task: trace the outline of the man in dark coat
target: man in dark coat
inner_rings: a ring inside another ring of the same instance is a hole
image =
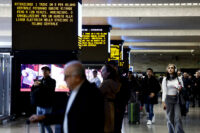
[[[64,73],[65,75],[65,80],[71,92],[70,96],[68,100],[66,109],[65,113],[59,113],[49,114],[41,116],[33,115],[28,119],[32,122],[40,121],[42,120],[46,123],[52,124],[55,123],[63,123],[63,132],[66,133],[103,133],[104,129],[104,105],[103,96],[102,96],[100,91],[96,88],[95,84],[93,84],[89,83],[86,79],[84,67],[82,65],[79,61],[71,61],[65,65]]]
[[[194,86],[196,94],[196,96],[198,100],[198,105],[200,108],[200,71],[197,71],[195,75],[194,82]],[[194,102],[194,107],[195,105],[195,100]]]
[[[189,100],[190,102],[191,91],[191,87],[192,85],[188,77],[188,73],[186,72],[184,72],[182,79],[183,80],[184,88],[183,87],[184,98],[186,102],[186,113],[190,112],[189,111],[189,107],[190,103]]]
[[[53,101],[52,100],[54,96],[55,91],[56,81],[50,77],[50,73],[51,71],[49,67],[45,66],[46,67],[42,67],[43,75],[43,76],[42,80],[38,81],[40,80],[35,81],[34,84],[31,89],[31,98],[32,104],[36,105],[37,109],[37,115],[44,115],[52,112]],[[40,122],[39,124],[40,128],[40,133],[45,133],[45,128],[46,128],[48,133],[53,133],[53,132],[50,126],[43,124],[45,123]]]
[[[153,75],[153,70],[150,68],[148,68],[146,72],[147,76],[144,79],[144,101],[146,110],[149,114],[148,121],[147,120],[147,125],[150,125],[155,122],[155,117],[153,109],[154,105],[154,104],[158,104],[158,94],[161,89],[160,85],[158,81]]]

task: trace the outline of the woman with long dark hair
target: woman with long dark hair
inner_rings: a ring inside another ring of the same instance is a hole
[[[167,120],[168,132],[171,133],[184,133],[183,127],[182,126],[181,113],[180,106],[178,98],[178,94],[181,90],[183,87],[183,82],[181,78],[178,78],[177,73],[177,69],[175,65],[173,64],[169,64],[167,68],[167,73],[165,78],[163,79],[162,84],[162,88],[163,92],[162,97],[163,107],[166,111],[167,116]]]
[[[100,87],[100,91],[102,92],[104,99],[104,111],[105,115],[104,120],[104,133],[114,133],[114,124],[115,110],[114,103],[117,91],[118,92],[119,92],[121,85],[118,79],[117,73],[115,69],[109,65],[104,65],[101,70],[102,78],[103,76],[103,81]]]

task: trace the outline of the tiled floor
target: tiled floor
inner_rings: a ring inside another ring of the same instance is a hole
[[[167,133],[167,129],[165,116],[165,112],[162,110],[161,105],[157,105],[156,107],[155,105],[156,123],[150,126],[147,126],[146,123],[146,116],[141,117],[141,124],[139,125],[130,125],[128,122],[127,116],[125,116],[123,126],[123,133]],[[190,108],[190,111],[187,117],[183,118],[183,121],[185,133],[199,133],[200,131],[200,108],[196,107],[197,108]],[[24,120],[25,119],[20,119],[17,121],[13,122],[2,125],[0,125],[0,133],[26,133],[26,126]],[[31,124],[30,129],[31,130],[30,133],[38,133],[38,131],[37,124]]]

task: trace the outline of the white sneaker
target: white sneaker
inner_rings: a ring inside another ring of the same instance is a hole
[[[155,123],[155,114],[152,119],[152,123]]]
[[[150,121],[149,119],[147,122],[147,125],[151,125],[152,123],[151,119]]]

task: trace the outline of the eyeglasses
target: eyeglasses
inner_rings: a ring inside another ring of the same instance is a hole
[[[69,75],[65,74],[64,76],[64,80],[68,79],[68,78],[76,76],[76,74],[67,74]]]

